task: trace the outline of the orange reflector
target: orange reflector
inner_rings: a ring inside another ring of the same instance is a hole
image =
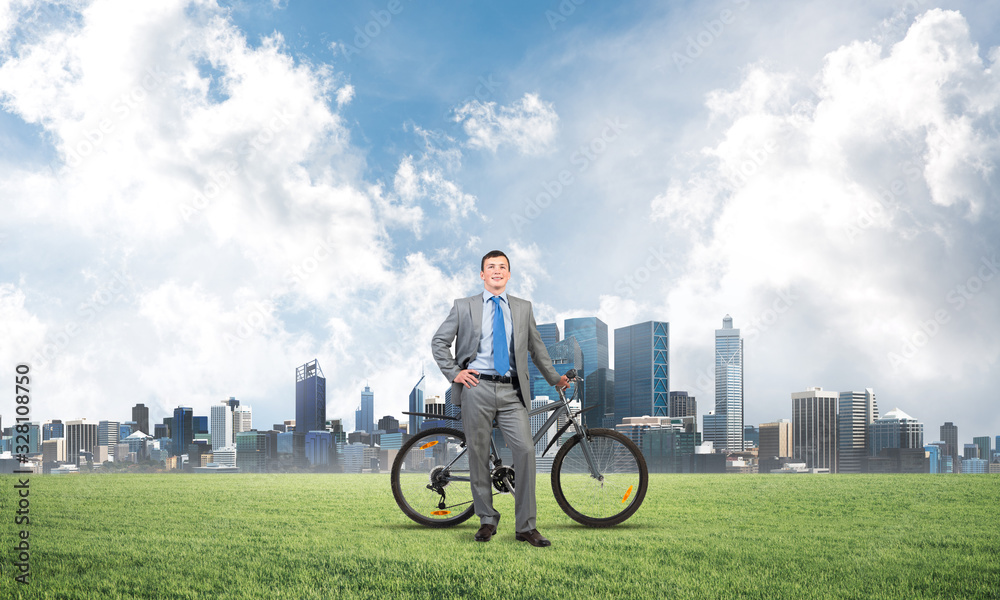
[[[449,515],[451,511],[443,510],[437,510],[439,511],[435,511],[431,512],[431,515],[436,516],[440,516]]]
[[[421,450],[429,448],[439,443],[438,441],[434,441],[426,443],[420,447]]]
[[[633,487],[634,486],[629,486],[623,498],[622,503],[625,503],[629,497],[632,491]]]

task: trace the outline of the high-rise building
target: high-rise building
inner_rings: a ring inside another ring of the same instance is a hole
[[[316,430],[324,430],[326,421],[326,379],[316,359],[297,368],[296,373],[296,431],[306,432]]]
[[[118,443],[120,430],[120,423],[116,421],[102,420],[99,421],[98,438],[98,446],[104,446],[108,448],[108,452],[109,460],[114,461],[115,449]]]
[[[202,416],[194,415],[192,418],[194,437],[196,439],[209,439],[209,420],[208,416]]]
[[[379,419],[377,424],[377,428],[388,433],[393,433],[399,430],[399,423],[398,419],[390,415],[386,415]]]
[[[839,393],[831,391],[825,391],[820,387],[814,387],[805,391],[791,394],[793,409],[792,429],[793,459],[800,462],[805,462],[808,468],[828,468],[832,474],[837,471],[837,411],[839,400]]]
[[[450,385],[445,392],[444,399],[445,397],[445,416],[457,418],[460,414],[460,407],[456,406],[452,401],[452,390]],[[449,426],[457,429],[462,430],[462,420],[449,420]]]
[[[367,384],[361,394],[361,400],[359,408],[356,411],[356,422],[355,431],[365,431],[371,433],[375,431],[374,414],[374,394]]]
[[[66,450],[66,438],[53,438],[41,442],[43,463],[62,462],[68,462]]]
[[[68,462],[79,464],[78,459],[80,453],[84,452],[92,454],[95,453],[98,446],[98,423],[88,423],[85,419],[67,421],[65,429],[66,431],[66,452]]]
[[[665,322],[649,321],[621,328],[615,329],[615,382],[614,386],[615,422],[620,423],[627,417],[656,416],[668,417],[669,391],[669,324]]]
[[[758,449],[759,465],[759,473],[769,473],[773,469],[781,468],[782,459],[790,459],[793,455],[792,432],[792,422],[788,419],[784,419],[774,422],[759,424],[759,445]]]
[[[172,455],[178,456],[186,453],[194,438],[193,410],[189,407],[177,407],[174,411],[173,419],[171,428],[173,444],[172,447]]]
[[[236,434],[253,430],[252,417],[252,407],[248,405],[237,405],[233,413],[233,429],[234,441]]]
[[[848,391],[840,393],[838,412],[838,473],[861,473],[866,472],[865,460],[868,455],[869,439],[869,426],[880,417],[873,388],[867,388],[863,391]]]
[[[542,341],[547,349],[556,343],[560,341],[560,334],[556,323],[545,323],[536,325]],[[535,389],[535,382],[541,375],[534,362],[529,359],[528,363],[529,375],[529,384],[531,388],[531,397],[534,398],[538,393]]]
[[[555,343],[547,348],[549,354],[552,361],[552,365],[556,372],[561,375],[565,374],[572,369],[576,369],[582,374],[584,363],[582,350],[576,338],[568,337],[563,340]],[[540,374],[532,387],[535,394],[555,399],[559,397],[558,392],[553,385],[549,384]],[[580,392],[579,396],[584,395]]]
[[[756,426],[750,425],[746,425],[744,428],[744,435],[743,435],[745,450],[748,450],[752,448],[757,448],[759,444],[759,431]]]
[[[940,428],[939,432],[940,438],[946,445],[945,453],[952,457],[952,462],[957,473],[960,469],[958,438],[958,427],[951,422],[945,422]]]
[[[267,455],[267,437],[264,432],[253,430],[240,432],[236,434],[237,464],[241,472],[250,472],[257,473],[266,472]],[[276,455],[277,433],[275,439],[275,453]]]
[[[924,449],[927,453],[929,461],[929,472],[933,474],[940,474],[954,472],[950,455],[945,454],[946,446],[944,442],[936,441],[924,446]]]
[[[724,414],[719,414],[714,411],[710,411],[703,416],[703,441],[711,443],[714,450],[718,450],[723,448],[718,444],[723,444],[726,437],[726,422],[727,416]]]
[[[564,330],[565,338],[575,337],[583,354],[583,376],[600,368],[610,368],[609,351],[608,326],[597,317],[581,317],[564,320]]]
[[[334,461],[334,449],[332,433],[328,431],[324,430],[322,431],[310,431],[305,434],[305,439],[304,443],[305,455],[310,465],[317,466],[330,466]]]
[[[424,385],[425,377],[423,372],[418,381],[409,394],[409,400],[408,404],[409,412],[424,412],[424,393],[425,395]],[[420,431],[420,426],[423,422],[424,418],[416,415],[409,415],[408,432],[411,436]]]
[[[532,436],[535,436],[544,424],[546,420],[550,417],[551,413],[547,412],[543,412],[529,417]],[[536,456],[541,456],[548,444],[548,431],[546,431],[535,445]],[[531,400],[531,411],[550,403],[550,399],[544,395]]]
[[[725,437],[713,439],[705,431],[704,440],[713,442],[715,447],[733,451],[742,451],[744,447],[743,437],[744,427],[744,366],[743,343],[739,329],[734,328],[731,316],[727,314],[723,320],[723,328],[715,330],[715,415],[725,415]]]
[[[143,403],[137,403],[132,409],[132,421],[137,422],[138,430],[148,435],[150,434],[149,423],[149,409]]]
[[[676,418],[690,416],[697,416],[697,405],[695,397],[689,395],[687,391],[671,391],[669,394],[669,417]]]
[[[876,420],[869,426],[870,434],[870,442],[869,457],[878,457],[883,449],[890,448],[913,449],[920,449],[924,448],[923,435],[923,424],[902,411],[897,407]]]
[[[978,437],[974,437],[972,441],[979,449],[979,458],[982,458],[988,461],[991,459],[991,439],[987,436],[982,436]]]
[[[613,428],[615,424],[614,419],[614,393],[615,371],[605,368],[600,368],[588,373],[585,378],[584,387],[584,401],[582,405],[585,411],[582,415],[584,425],[590,428],[600,427]]]
[[[51,422],[43,424],[42,429],[43,437],[43,441],[52,439],[63,438],[65,437],[65,427],[61,420],[52,420]]]
[[[601,369],[609,369],[609,351],[608,326],[597,317],[568,318],[564,322],[565,339],[574,338],[579,345],[583,358],[582,368],[578,369],[578,376],[584,379],[591,373]],[[581,402],[583,406],[589,406],[586,384],[575,395]]]
[[[981,458],[980,453],[980,449],[978,445],[973,443],[966,443],[963,447],[963,451],[962,456],[964,460]]]
[[[231,447],[235,446],[234,421],[232,413],[232,409],[226,401],[221,402],[210,407],[211,427],[211,439],[213,451],[222,448]]]

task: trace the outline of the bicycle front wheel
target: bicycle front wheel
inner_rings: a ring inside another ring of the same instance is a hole
[[[589,430],[587,440],[578,434],[565,443],[554,459],[551,476],[553,491],[557,502],[567,515],[578,522],[591,527],[607,527],[621,523],[637,511],[645,496],[648,483],[648,473],[646,463],[637,446],[625,436],[614,430],[595,428]],[[588,449],[599,477],[594,477],[584,451],[584,444]]]
[[[445,527],[459,524],[471,517],[474,511],[469,474],[469,461],[463,432],[448,428],[433,428],[421,432],[403,444],[396,456],[391,471],[391,485],[394,498],[400,508],[408,517],[421,524],[433,527]]]

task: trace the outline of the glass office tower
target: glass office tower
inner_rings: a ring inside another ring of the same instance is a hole
[[[669,394],[669,324],[665,322],[648,321],[615,330],[615,381],[614,388],[615,422],[620,424],[625,417],[653,416],[668,416]]]
[[[365,431],[371,433],[375,431],[374,414],[374,394],[367,385],[361,394],[361,402],[359,407],[356,411],[356,431]]]
[[[408,412],[424,412],[424,398],[425,394],[424,385],[425,378],[423,373],[409,395]],[[420,430],[420,426],[423,422],[425,418],[415,415],[409,415],[409,420],[407,434],[414,435]]]
[[[174,415],[171,424],[171,436],[173,441],[172,448],[172,455],[177,456],[187,453],[187,448],[192,442],[194,438],[193,409],[189,407],[177,407],[174,411]]]
[[[297,368],[296,373],[296,421],[295,430],[301,432],[325,429],[326,421],[326,402],[325,387],[326,379],[316,359]]]
[[[715,330],[715,373],[716,391],[715,414],[725,416],[725,436],[714,439],[710,438],[707,431],[704,439],[713,441],[716,448],[731,451],[742,451],[744,447],[743,435],[744,431],[744,393],[743,364],[743,343],[739,329],[734,328],[731,316],[727,314],[723,320],[723,328]]]

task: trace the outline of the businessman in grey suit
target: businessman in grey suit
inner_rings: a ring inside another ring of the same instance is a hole
[[[528,352],[543,377],[552,385],[566,389],[569,380],[556,372],[536,326],[530,302],[506,294],[506,285],[510,278],[510,261],[503,252],[496,250],[486,253],[481,262],[481,276],[485,290],[480,294],[456,300],[447,318],[434,335],[432,345],[434,358],[445,377],[452,382],[452,402],[460,407],[469,450],[471,486],[475,511],[482,523],[474,538],[478,541],[489,541],[496,531],[501,515],[493,508],[489,446],[494,416],[512,452],[515,475],[515,539],[540,547],[551,545],[536,529],[535,475],[535,453],[527,410],[531,401],[528,373]]]

